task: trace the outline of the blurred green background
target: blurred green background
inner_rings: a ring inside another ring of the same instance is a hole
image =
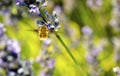
[[[50,34],[50,38],[52,42],[52,43],[48,49],[51,54],[52,52],[52,57],[56,59],[55,64],[55,68],[53,72],[53,76],[84,76],[83,73],[87,76],[115,76],[115,74],[112,69],[116,66],[119,66],[119,60],[120,59],[116,60],[116,48],[119,49],[119,37],[120,31],[115,29],[117,28],[112,26],[111,27],[110,21],[112,18],[116,18],[116,14],[112,13],[114,12],[114,4],[112,0],[101,0],[103,4],[99,5],[95,4],[95,1],[96,0],[93,0],[94,2],[92,5],[88,5],[86,0],[47,0],[49,1],[48,6],[44,9],[46,9],[50,12],[57,6],[61,7],[59,18],[60,18],[60,23],[61,27],[58,33],[73,55],[79,64],[80,65],[76,65],[71,58],[64,47],[60,42],[55,36],[54,34]],[[11,38],[17,39],[20,43],[21,47],[21,57],[24,59],[29,59],[35,63],[33,63],[33,67],[34,69],[36,74],[38,74],[40,69],[41,69],[40,65],[36,62],[35,62],[37,57],[41,52],[42,41],[40,41],[38,34],[28,30],[32,30],[37,28],[35,21],[38,18],[29,16],[23,13],[23,18],[19,19],[17,24],[11,26],[10,27],[8,23],[6,26],[8,36]],[[95,48],[101,46],[103,47],[101,51],[94,57],[91,53],[91,49]],[[92,35],[87,35],[82,32],[82,28],[85,26],[89,27],[92,31]],[[12,5],[14,6],[9,7],[14,15],[15,15],[18,8],[16,5]],[[0,18],[1,22],[5,22],[5,16],[4,18],[1,14]],[[89,61],[90,56],[91,58],[92,56],[95,60],[91,63]],[[118,39],[117,40],[117,41],[114,40]],[[88,55],[88,60],[87,58]]]

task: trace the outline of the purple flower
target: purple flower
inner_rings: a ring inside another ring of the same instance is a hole
[[[5,15],[11,12],[8,11],[10,10],[6,8],[5,8],[2,10],[2,14]]]
[[[29,7],[30,4],[34,4],[35,2],[35,0],[16,0],[16,5],[25,6]]]
[[[7,43],[7,51],[13,52],[17,54],[19,54],[21,50],[19,43],[15,40],[8,40]]]
[[[24,0],[16,0],[16,5],[25,5]]]
[[[82,29],[83,34],[87,35],[91,35],[93,31],[92,30],[92,29],[87,26],[84,26]]]
[[[47,67],[51,69],[55,68],[54,67],[55,59],[52,59],[47,62]]]
[[[49,46],[51,44],[51,40],[50,39],[46,39],[45,41],[44,39],[43,45],[45,46]]]
[[[86,57],[86,58],[89,64],[90,62],[91,64],[94,63],[95,59],[92,55],[88,54]]]
[[[87,0],[87,4],[88,6],[92,6],[93,5],[93,1],[91,0]]]
[[[45,24],[42,24],[47,26],[49,30],[54,30],[55,28],[56,27],[49,22],[48,23],[42,22]],[[39,25],[38,27],[40,27]]]
[[[92,56],[97,56],[102,49],[103,48],[101,48],[95,47],[97,48],[93,48],[91,51]]]
[[[36,5],[32,4],[28,7],[30,8],[29,12],[32,13],[36,14],[34,15],[39,15],[40,13],[39,9]]]
[[[44,71],[40,71],[40,76],[47,76],[46,72]]]
[[[0,61],[0,65],[3,64],[3,60],[1,58]]]
[[[94,7],[92,6],[97,7],[98,7],[102,5],[102,0],[87,0],[87,5],[91,7]]]
[[[11,71],[10,73],[9,71],[7,76],[16,76],[16,73]]]
[[[58,16],[59,15],[62,13],[62,8],[60,6],[56,6],[54,9],[55,12],[56,10]]]

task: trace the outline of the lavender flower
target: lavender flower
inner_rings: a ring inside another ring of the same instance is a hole
[[[8,40],[7,43],[7,50],[11,52],[13,52],[17,54],[19,54],[21,50],[19,43],[15,40]]]
[[[16,5],[25,6],[29,7],[30,4],[34,4],[35,2],[35,0],[16,0]]]
[[[54,9],[55,12],[56,10],[57,14],[57,15],[61,15],[62,11],[62,8],[60,6],[56,6]]]
[[[47,66],[48,68],[53,69],[54,67],[55,59],[52,59],[48,61]]]
[[[0,11],[0,15],[3,15],[4,16],[3,19],[5,25],[17,25],[18,19],[19,21],[22,17],[22,11],[18,8],[16,9],[16,13],[12,12],[11,8],[10,8],[13,4],[11,6],[10,5],[8,9],[8,7],[3,7],[6,5],[3,5],[2,9]],[[16,27],[17,26],[13,27],[16,28]],[[12,0],[8,0],[10,1]],[[4,0],[2,0],[2,1],[3,1]],[[5,1],[6,1],[7,0],[5,0]],[[14,1],[13,0],[13,2],[14,2]],[[4,4],[4,3],[3,2],[3,4]],[[18,11],[18,9],[19,9],[19,10]]]
[[[54,9],[54,11],[56,11],[58,16],[60,16],[62,12],[62,8],[60,6],[56,6]]]
[[[6,30],[4,27],[4,24],[0,23],[0,38],[3,36]]]
[[[91,49],[93,50],[88,50],[90,51],[86,56],[87,61],[91,64],[92,64],[98,59],[96,58],[98,54],[99,54],[102,49],[97,47],[95,48]]]
[[[54,10],[51,16],[47,11],[48,10],[44,10],[42,14],[41,13],[39,9],[40,7],[40,9],[46,6],[47,5],[47,1],[45,0],[36,0],[36,2],[30,0],[28,3],[26,0],[22,1],[17,0],[16,2],[18,6],[19,3],[19,5],[22,4],[26,4],[29,9],[29,13],[30,12],[36,15],[41,17],[43,20],[37,20],[37,24],[40,25],[37,27],[41,28],[39,26],[45,25],[49,28],[47,29],[54,31],[52,30],[56,31],[60,28],[59,24],[59,20],[55,11]]]
[[[32,13],[37,14],[35,15],[39,15],[40,14],[39,9],[38,7],[32,4],[28,7],[30,8],[29,12]]]
[[[38,63],[40,63],[41,68],[42,68],[40,72],[40,76],[52,76],[52,71],[50,70],[53,70],[55,66],[55,59],[51,58],[50,55],[52,55],[48,52],[48,48],[51,43],[51,41],[52,40],[48,39],[44,41],[42,47],[42,49],[40,55],[36,58],[38,59],[36,59]]]
[[[115,31],[119,31],[120,29],[120,20],[119,22],[120,18],[119,14],[120,12],[120,1],[118,0],[114,0],[113,3],[114,7],[113,8],[113,17],[110,21],[110,25],[114,28],[112,29],[115,29]]]
[[[2,31],[1,35],[2,34],[0,38],[0,68],[5,70],[6,74],[6,76],[27,76],[25,75],[29,76],[33,76],[33,72],[32,69],[31,64],[28,64],[28,61],[24,60],[23,61],[20,57],[20,52],[21,50],[20,45],[17,40],[11,39],[8,38],[5,34],[5,29],[2,23],[0,25],[0,30],[2,30],[1,33]],[[2,47],[4,42],[4,47],[1,48],[1,45]],[[4,76],[1,74],[0,74],[0,75]],[[24,62],[26,63],[23,63]]]
[[[118,25],[115,19],[111,19],[109,22],[109,23],[112,27],[117,28],[118,26]]]
[[[40,74],[40,76],[47,76],[45,71],[41,71]]]
[[[93,33],[92,29],[87,26],[84,26],[82,29],[83,34],[87,35],[91,35]]]
[[[49,39],[48,39],[44,41],[43,44],[45,46],[49,46],[51,44],[51,40]]]
[[[25,5],[24,0],[16,0],[16,5]]]
[[[87,0],[87,5],[92,8],[96,8],[95,9],[100,7],[102,4],[102,0]]]

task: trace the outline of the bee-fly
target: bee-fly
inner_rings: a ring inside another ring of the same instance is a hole
[[[37,33],[40,38],[40,40],[44,40],[48,38],[49,29],[48,28],[46,25],[43,25],[37,29],[31,30],[28,31],[33,31]]]
[[[48,27],[44,25],[42,26],[38,29],[38,35],[39,33],[40,40],[44,40],[48,38]]]

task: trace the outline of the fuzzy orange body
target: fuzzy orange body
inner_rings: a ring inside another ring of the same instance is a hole
[[[38,33],[41,40],[44,40],[48,38],[48,27],[43,25],[44,26],[42,26],[38,29]]]

